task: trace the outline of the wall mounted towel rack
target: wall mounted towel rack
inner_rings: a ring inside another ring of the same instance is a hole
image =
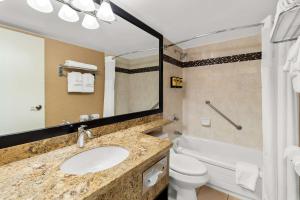
[[[292,7],[284,11],[279,14],[274,26],[272,33],[271,41],[274,43],[278,43],[296,40],[300,35],[300,5],[297,4]]]
[[[205,101],[205,103],[220,115],[231,124],[238,130],[242,130],[242,126],[235,123],[228,117],[220,111],[215,107],[212,105],[210,101]]]
[[[67,76],[63,73],[65,69],[72,70],[78,70],[85,71],[91,73],[95,75],[97,74],[97,70],[85,68],[80,67],[68,66],[63,65],[59,65],[58,68],[58,76]]]

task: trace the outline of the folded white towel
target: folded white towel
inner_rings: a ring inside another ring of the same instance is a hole
[[[279,13],[280,15],[280,13],[289,9],[297,5],[299,5],[300,1],[300,0],[279,0],[277,6],[277,13]]]
[[[86,93],[93,93],[94,91],[95,79],[93,74],[88,73],[84,73],[82,76],[83,86],[83,92]]]
[[[82,74],[78,72],[72,72],[68,73],[68,92],[82,92],[83,86],[82,78]]]
[[[75,67],[81,68],[84,69],[88,69],[96,71],[97,70],[97,66],[95,65],[83,63],[75,61],[70,60],[66,60],[64,65],[66,66]]]
[[[295,156],[300,156],[300,147],[296,146],[288,146],[285,150],[284,154],[284,158],[290,159]]]
[[[298,175],[300,176],[300,147],[296,146],[288,146],[285,150],[284,157],[291,161],[292,166]]]
[[[300,51],[300,36],[295,43],[291,46],[288,52],[286,62],[283,68],[284,71],[289,71],[291,74],[296,68],[296,64],[298,55]]]
[[[294,73],[292,77],[292,83],[294,91],[294,92],[299,93],[300,93],[300,76],[299,71],[298,73]]]
[[[259,178],[259,170],[258,166],[253,164],[242,162],[237,162],[236,167],[236,184],[242,187],[251,191],[255,191],[258,178]]]

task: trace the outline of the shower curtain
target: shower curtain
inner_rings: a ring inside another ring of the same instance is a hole
[[[104,100],[103,117],[110,117],[114,116],[115,112],[115,63],[116,65],[114,58],[113,60],[111,56],[107,56],[106,58],[105,56],[105,85],[104,96]]]
[[[299,200],[299,179],[292,167],[291,163],[284,158],[284,152],[287,147],[293,145],[298,145],[299,141],[299,122],[298,117],[299,113],[298,106],[298,95],[293,91],[290,74],[283,71],[283,66],[286,60],[288,51],[293,42],[274,44],[270,42],[270,35],[272,27],[272,17],[270,16],[264,20],[264,26],[262,29],[262,64],[261,68],[262,90],[262,108],[263,138],[263,200]]]

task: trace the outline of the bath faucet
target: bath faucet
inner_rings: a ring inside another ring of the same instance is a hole
[[[184,134],[182,132],[178,131],[174,131],[174,134],[178,136],[182,136]]]
[[[90,130],[86,130],[84,129],[88,127],[85,125],[81,125],[78,129],[78,138],[77,143],[78,147],[83,148],[85,144],[85,135],[87,135],[87,137],[91,139],[92,138],[93,138],[92,132]]]
[[[176,138],[173,142],[173,149],[175,153],[179,153],[179,148],[180,150],[179,144],[179,140],[177,139]]]

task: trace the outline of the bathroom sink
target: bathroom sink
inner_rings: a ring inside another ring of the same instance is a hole
[[[111,168],[119,164],[123,161],[129,156],[129,152],[125,149],[121,147],[111,146],[107,146],[109,147],[101,147],[89,150],[78,154],[65,161],[60,167],[60,170],[65,173],[69,174],[78,175],[83,175],[87,173],[91,173],[98,172]]]

